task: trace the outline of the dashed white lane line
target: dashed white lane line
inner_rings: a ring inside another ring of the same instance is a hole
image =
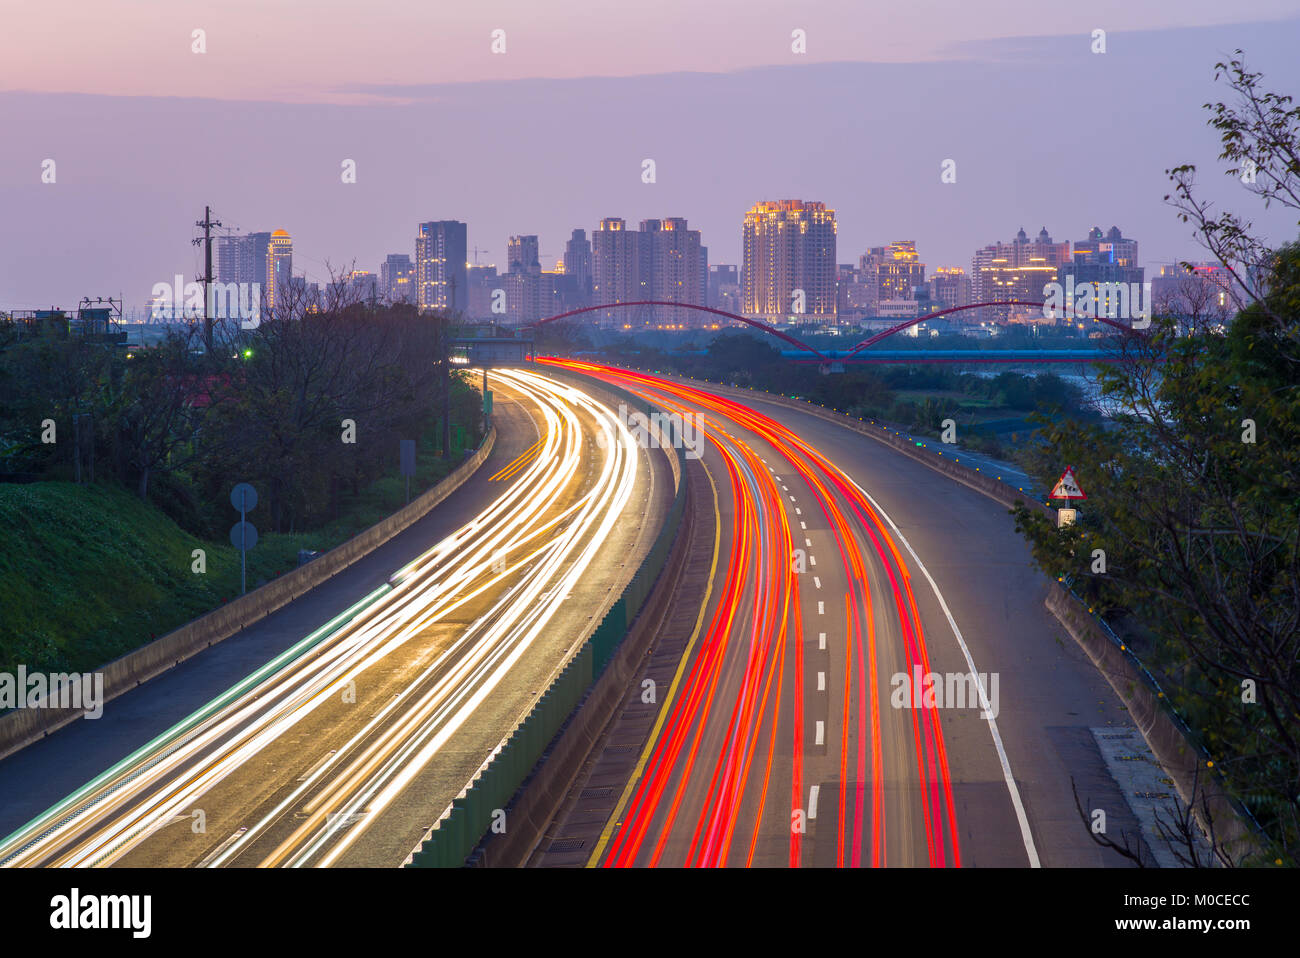
[[[816,818],[818,797],[820,785],[812,785],[809,791],[808,814],[807,818],[811,820]]]
[[[814,576],[814,583],[816,588],[820,589],[821,585],[819,577]]]
[[[815,556],[810,554],[809,557],[809,561],[812,566],[815,566],[816,564]]]
[[[801,509],[797,507],[795,508],[796,515],[801,515]]]
[[[811,547],[812,545],[811,541],[809,538],[805,537],[805,543],[807,547]]]
[[[933,578],[907,539],[892,518],[869,493],[849,477],[849,480],[887,522],[898,539],[902,542],[918,568],[928,581],[944,613],[962,652],[971,674],[979,675],[972,656],[952,613]],[[990,717],[987,721],[1021,831],[1022,841],[1031,867],[1037,868],[1041,865],[1022,800],[1012,772],[1003,742],[995,719]],[[982,682],[976,683],[981,706],[985,714],[992,714]]]
[[[806,531],[807,527],[806,528],[806,523],[802,521],[800,521],[801,530],[802,530]]]
[[[818,671],[817,688],[818,691],[825,691],[826,686],[825,681],[825,671]]]
[[[827,638],[826,633],[822,632],[819,635],[819,650],[826,650],[826,640]]]
[[[815,727],[815,739],[814,744],[819,746],[824,744],[824,720],[817,720]]]
[[[823,601],[818,601],[818,614],[825,615],[824,603]]]

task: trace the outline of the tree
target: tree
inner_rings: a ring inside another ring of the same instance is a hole
[[[1229,788],[1255,816],[1279,856],[1295,860],[1300,834],[1300,495],[1300,335],[1300,244],[1271,249],[1249,233],[1249,223],[1229,212],[1211,213],[1195,195],[1190,165],[1169,171],[1180,216],[1196,225],[1200,240],[1239,281],[1242,310],[1225,328],[1213,303],[1193,302],[1190,313],[1157,316],[1147,336],[1121,337],[1116,364],[1098,367],[1102,395],[1113,412],[1111,423],[1048,422],[1035,471],[1050,484],[1064,464],[1073,464],[1088,496],[1076,525],[1059,530],[1042,516],[1018,507],[1017,526],[1029,538],[1037,562],[1052,575],[1072,579],[1093,604],[1109,615],[1131,614],[1148,636],[1144,657],[1166,677],[1169,694],[1215,756]],[[1289,98],[1263,92],[1238,59],[1218,67],[1243,100],[1237,107],[1206,104],[1224,138],[1223,158],[1239,163],[1253,157],[1262,176],[1255,194],[1300,209],[1297,112],[1285,108]]]

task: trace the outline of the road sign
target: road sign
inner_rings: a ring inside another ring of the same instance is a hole
[[[257,505],[258,499],[257,492],[251,484],[242,481],[234,487],[231,494],[231,503],[234,508],[243,512],[251,511]]]
[[[416,475],[416,445],[414,440],[403,439],[399,441],[400,463],[400,474],[408,477]]]
[[[1078,483],[1071,466],[1068,466],[1051,492],[1049,498],[1072,500],[1085,500],[1087,496]]]
[[[230,532],[230,541],[235,548],[245,550],[254,547],[258,540],[258,534],[256,529],[252,524],[245,521],[234,523]]]
[[[1073,508],[1063,507],[1057,510],[1057,524],[1058,528],[1063,528],[1072,525],[1077,521],[1078,511]]]

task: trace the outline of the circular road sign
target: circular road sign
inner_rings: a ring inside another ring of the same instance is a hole
[[[257,492],[251,484],[242,481],[234,487],[231,494],[231,503],[236,510],[251,511],[256,505],[258,501]],[[241,496],[243,501],[241,506]]]
[[[236,523],[232,526],[230,534],[230,541],[235,548],[249,549],[255,546],[258,540],[258,534],[256,529],[252,524],[245,521]]]

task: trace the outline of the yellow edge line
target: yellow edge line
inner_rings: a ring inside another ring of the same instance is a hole
[[[609,819],[585,867],[590,868],[597,867],[606,847],[654,748],[680,683],[703,624],[712,590],[719,558],[721,524],[717,487],[708,468],[701,458],[700,463],[704,468],[712,489],[715,518],[715,536],[711,567],[707,582],[705,596],[692,634],[684,651],[662,707],[643,751],[616,806]]]
[[[509,474],[512,474],[525,464],[527,460],[533,458],[539,450],[541,440],[539,439],[536,443],[510,463],[488,479],[493,482],[499,478],[507,478]]]
[[[509,463],[495,474],[488,481],[492,481],[503,478],[516,471],[521,465],[535,454],[538,443],[536,443]]]

